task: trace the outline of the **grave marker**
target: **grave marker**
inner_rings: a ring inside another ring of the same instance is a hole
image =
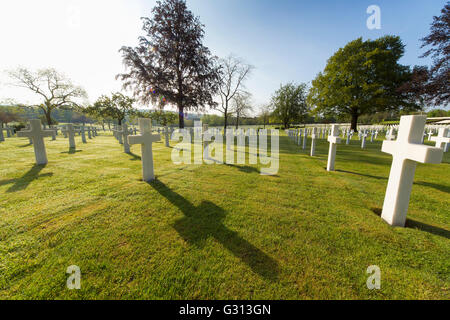
[[[124,152],[126,153],[130,153],[130,146],[128,142],[129,130],[127,124],[123,124],[121,133],[123,137],[123,142]]]
[[[144,119],[140,118],[138,121],[141,135],[128,136],[128,142],[130,145],[137,144],[141,144],[142,156],[143,180],[147,182],[153,181],[155,179],[154,172],[153,160],[152,143],[155,142],[160,141],[160,135],[152,135],[152,123],[151,119]]]
[[[318,131],[316,127],[315,126],[312,130],[311,139],[312,139],[311,144],[311,151],[310,155],[313,156],[315,155],[315,148],[316,144],[317,134]]]
[[[383,141],[382,152],[393,154],[393,160],[385,196],[382,214],[382,219],[391,225],[405,227],[407,213],[417,162],[439,164],[442,160],[443,154],[443,150],[438,148],[426,146],[422,144],[423,135],[426,122],[426,116],[401,116],[400,125],[398,131],[398,137],[396,141]]]
[[[440,128],[439,131],[438,136],[434,137],[432,137],[429,140],[436,142],[436,143],[435,147],[440,148],[445,150],[444,152],[450,142],[450,138],[446,136],[448,136],[449,129],[447,128]]]
[[[18,137],[27,137],[33,141],[34,150],[36,162],[37,165],[44,165],[48,163],[47,157],[44,140],[44,137],[48,137],[53,134],[53,130],[42,130],[42,125],[40,120],[30,120],[30,130],[20,131],[17,133]]]
[[[329,147],[329,151],[327,167],[327,171],[334,171],[335,160],[336,154],[337,145],[341,140],[339,136],[339,127],[336,125],[332,125],[331,131],[331,135],[328,138],[328,142],[330,143]]]
[[[65,129],[63,130],[63,134],[64,132],[66,137],[67,135],[69,139],[69,147],[72,148],[76,148],[75,137],[75,133],[78,132],[79,132],[79,130],[75,130],[73,124],[67,124]]]

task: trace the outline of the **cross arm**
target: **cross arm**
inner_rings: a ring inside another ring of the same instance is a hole
[[[436,137],[431,137],[431,141],[443,143],[450,143],[450,138],[435,136]]]
[[[382,147],[382,152],[388,153],[396,156],[400,156],[407,159],[422,163],[438,164],[442,162],[443,154],[443,150],[439,148],[432,147],[420,144],[407,144],[404,146],[399,145],[399,141],[384,141]]]
[[[128,136],[128,142],[130,145],[139,144],[144,144],[145,142],[144,137],[140,135],[135,135],[137,136],[132,135],[134,136]]]
[[[18,133],[17,131],[17,136],[20,137],[30,137],[32,136],[32,132],[30,131],[19,131]]]
[[[335,143],[336,144],[341,142],[341,138],[336,136],[329,136],[328,138],[328,142],[333,143]]]

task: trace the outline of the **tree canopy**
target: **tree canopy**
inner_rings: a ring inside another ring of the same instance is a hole
[[[307,84],[301,84],[297,85],[292,83],[290,83],[281,86],[275,93],[272,98],[273,116],[283,122],[284,128],[289,128],[292,122],[297,121],[303,121],[308,113],[308,106],[306,102],[307,90]]]
[[[184,128],[184,110],[201,110],[208,106],[214,106],[213,96],[217,92],[218,70],[215,60],[211,55],[209,49],[203,45],[204,31],[199,19],[188,10],[184,0],[164,0],[158,1],[152,12],[152,18],[142,18],[145,35],[139,38],[139,45],[134,48],[125,46],[121,48],[124,63],[127,67],[128,73],[120,74],[116,77],[124,82],[124,88],[133,88],[136,99],[145,104],[162,102],[176,106],[179,112],[179,127]]]
[[[422,57],[431,57],[433,60],[433,64],[427,74],[424,69],[418,70],[418,76],[421,75],[422,85],[428,101],[432,104],[439,106],[442,105],[444,106],[449,104],[450,100],[450,2],[448,2],[442,10],[440,16],[433,18],[433,22],[431,26],[431,31],[429,35],[422,39],[423,44],[422,47],[432,46],[423,55]]]
[[[246,94],[244,85],[244,81],[248,78],[254,66],[247,64],[241,59],[233,55],[227,57],[219,60],[220,71],[219,86],[219,94],[221,102],[217,107],[217,110],[223,114],[224,118],[224,130],[227,130],[228,118],[233,112],[230,108],[230,102],[234,100],[238,95],[245,96]],[[236,115],[238,119],[240,115]]]
[[[52,112],[53,110],[64,107],[80,107],[80,99],[86,99],[88,94],[80,87],[75,85],[66,77],[54,69],[50,68],[37,70],[36,73],[25,68],[18,68],[17,70],[9,71],[9,76],[15,81],[14,85],[31,90],[37,95],[42,98],[42,103],[35,106],[41,108],[44,112],[46,121],[48,125],[53,125]]]
[[[117,92],[110,97],[104,95],[99,98],[93,105],[85,109],[85,113],[90,114],[94,116],[100,116],[103,118],[112,118],[117,120],[120,126],[124,120],[128,115],[132,115],[135,111],[133,107],[134,99],[126,96],[121,93]]]
[[[398,36],[387,36],[374,40],[364,41],[360,38],[350,42],[345,47],[338,50],[328,61],[324,71],[320,73],[312,83],[307,102],[313,107],[316,114],[340,117],[351,115],[351,128],[356,131],[358,118],[362,115],[380,111],[399,110],[417,110],[422,108],[415,96],[399,89],[404,84],[411,80],[411,72],[409,67],[400,65],[398,61],[404,55],[404,46]]]

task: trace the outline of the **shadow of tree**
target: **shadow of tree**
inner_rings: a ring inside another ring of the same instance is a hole
[[[47,166],[45,165],[34,165],[29,171],[25,173],[22,177],[14,179],[0,181],[0,186],[6,185],[9,184],[14,184],[6,191],[9,193],[15,192],[26,189],[32,181],[37,179],[40,177],[48,177],[53,175],[53,173],[48,173],[40,175],[39,173]]]
[[[185,241],[193,245],[201,247],[205,240],[212,237],[222,244],[229,251],[252,269],[256,273],[268,280],[273,281],[277,280],[279,272],[279,267],[276,261],[244,239],[236,232],[229,229],[223,225],[223,221],[226,215],[226,211],[209,201],[203,201],[200,206],[196,207],[191,203],[180,195],[173,191],[160,181],[156,180],[148,184],[151,186],[169,201],[180,209],[184,213],[185,217],[175,222],[173,227]]]

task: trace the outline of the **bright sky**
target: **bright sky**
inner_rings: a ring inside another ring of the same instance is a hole
[[[324,67],[328,58],[338,49],[350,41],[359,37],[375,39],[386,34],[399,35],[406,46],[406,53],[401,62],[408,65],[429,64],[429,60],[417,58],[422,52],[419,39],[427,35],[433,15],[439,15],[446,2],[445,0],[352,0],[325,0],[321,1],[279,0],[187,0],[188,7],[205,25],[206,36],[205,43],[216,56],[224,57],[231,53],[239,56],[256,67],[246,87],[253,95],[254,104],[258,106],[269,101],[272,94],[281,84],[291,81],[309,83]],[[142,34],[140,17],[149,15],[156,1],[152,0],[1,0],[0,5],[0,71],[22,66],[34,69],[52,67],[64,73],[88,91],[90,103],[101,95],[121,90],[121,82],[115,80],[115,75],[123,71],[122,59],[118,51],[123,45],[136,46],[138,36]],[[3,74],[0,78],[0,101],[10,97],[19,102],[33,102],[33,96],[23,91],[6,85],[8,81]],[[370,5],[378,5],[381,10],[381,30],[369,30],[365,24],[369,15],[365,12]]]

